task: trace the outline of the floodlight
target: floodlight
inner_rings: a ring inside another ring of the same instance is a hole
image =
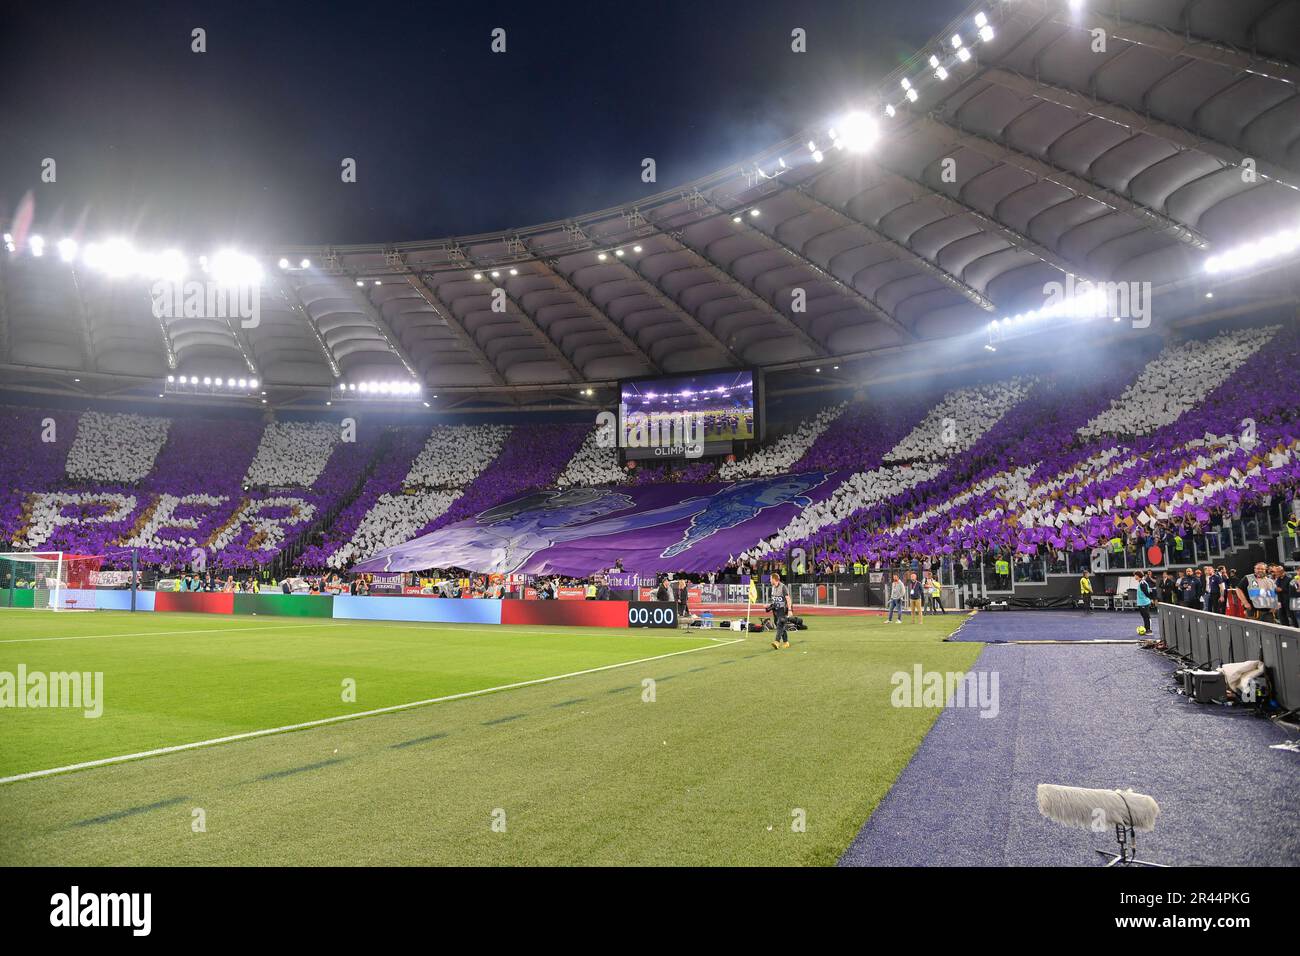
[[[280,269],[289,269],[289,260],[286,258],[281,258],[278,264]]]
[[[210,265],[211,272],[218,283],[227,286],[257,285],[260,281],[263,273],[261,265],[252,256],[233,250],[222,250],[213,256]]]
[[[32,235],[29,239],[29,248],[33,257],[42,257],[44,253],[45,241],[40,235]]]
[[[78,247],[76,241],[70,238],[61,239],[57,245],[61,259],[65,262],[70,262],[75,259]]]
[[[178,281],[185,276],[187,263],[183,255],[178,250],[172,249],[156,254],[147,254],[138,256],[136,269],[149,278],[168,281]]]
[[[846,116],[841,124],[844,132],[843,141],[850,151],[859,153],[867,151],[875,142],[878,136],[878,127],[874,120],[862,112],[854,112]]]
[[[311,263],[309,259],[304,258],[300,262],[300,268],[307,269],[311,267]]]
[[[92,242],[86,249],[86,264],[112,278],[127,276],[135,271],[135,251],[125,239],[109,239],[109,242]]]

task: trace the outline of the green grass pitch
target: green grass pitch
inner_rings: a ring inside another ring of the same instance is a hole
[[[899,627],[874,618],[810,618],[811,631],[793,633],[791,648],[775,652],[764,635],[536,627],[498,627],[105,612],[76,614],[0,611],[0,672],[103,672],[103,715],[93,720],[72,709],[0,709],[0,778],[234,736],[237,740],[0,784],[0,864],[488,864],[832,864],[908,762],[939,711],[890,706],[891,676],[895,671],[967,669],[980,645],[942,642],[964,618],[953,614]],[[238,737],[306,723],[302,730]],[[345,681],[355,681],[355,700],[344,700]]]

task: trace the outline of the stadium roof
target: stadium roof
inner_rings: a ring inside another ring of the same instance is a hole
[[[854,117],[811,117],[808,129],[744,162],[651,198],[566,220],[496,233],[389,245],[284,248],[266,251],[257,327],[217,318],[154,317],[148,282],[110,278],[48,249],[38,259],[18,236],[12,255],[0,255],[4,377],[12,386],[70,388],[69,373],[125,393],[154,391],[168,375],[253,379],[287,400],[368,382],[420,382],[423,393],[583,403],[594,388],[633,375],[751,365],[811,372],[832,361],[859,362],[956,341],[978,350],[993,320],[1041,307],[1047,283],[1078,280],[1150,282],[1163,317],[1194,318],[1226,307],[1296,300],[1286,263],[1300,248],[1300,1],[1139,0],[1088,4],[1009,0],[975,5],[909,62],[866,92]]]

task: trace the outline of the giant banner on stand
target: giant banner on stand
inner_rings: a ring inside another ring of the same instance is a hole
[[[494,507],[475,516],[375,554],[352,569],[361,572],[403,571],[442,567],[457,567],[479,572],[587,575],[610,568],[620,558],[627,569],[642,572],[715,570],[777,531],[807,506],[826,498],[840,482],[843,475],[818,471],[716,484],[666,484],[632,488],[580,488],[540,492]]]

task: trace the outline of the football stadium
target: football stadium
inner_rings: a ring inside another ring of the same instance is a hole
[[[726,866],[1091,868],[1288,867],[1300,860],[1300,3],[1292,0],[992,0],[766,11],[731,38],[759,124],[710,138],[696,128],[659,153],[639,142],[603,145],[542,177],[506,185],[484,97],[556,57],[613,83],[616,59],[560,35],[592,10],[565,11],[537,53],[536,14],[456,24],[475,65],[439,93],[461,106],[399,95],[375,110],[458,143],[463,181],[433,169],[384,193],[373,181],[394,176],[377,148],[320,149],[292,168],[312,212],[263,225],[294,184],[199,180],[187,152],[279,150],[279,139],[152,145],[147,177],[100,153],[139,134],[157,97],[185,97],[185,112],[267,111],[262,84],[297,71],[303,51],[266,65],[202,9],[150,26],[178,48],[165,56],[105,34],[108,88],[140,83],[120,115],[93,90],[33,89],[0,175],[0,862],[12,867]],[[582,139],[699,122],[727,65],[701,63],[688,45],[653,54],[673,77],[661,98],[600,93],[536,120]],[[280,118],[327,138],[376,86]],[[29,15],[32,59],[59,25],[53,12]],[[670,4],[642,15],[676,31],[688,9]],[[513,163],[560,150],[557,140],[520,142]],[[844,57],[876,17],[875,47]],[[226,70],[247,70],[243,87],[215,91]],[[1250,918],[1220,899],[1213,918]],[[601,166],[616,146],[627,168]]]

